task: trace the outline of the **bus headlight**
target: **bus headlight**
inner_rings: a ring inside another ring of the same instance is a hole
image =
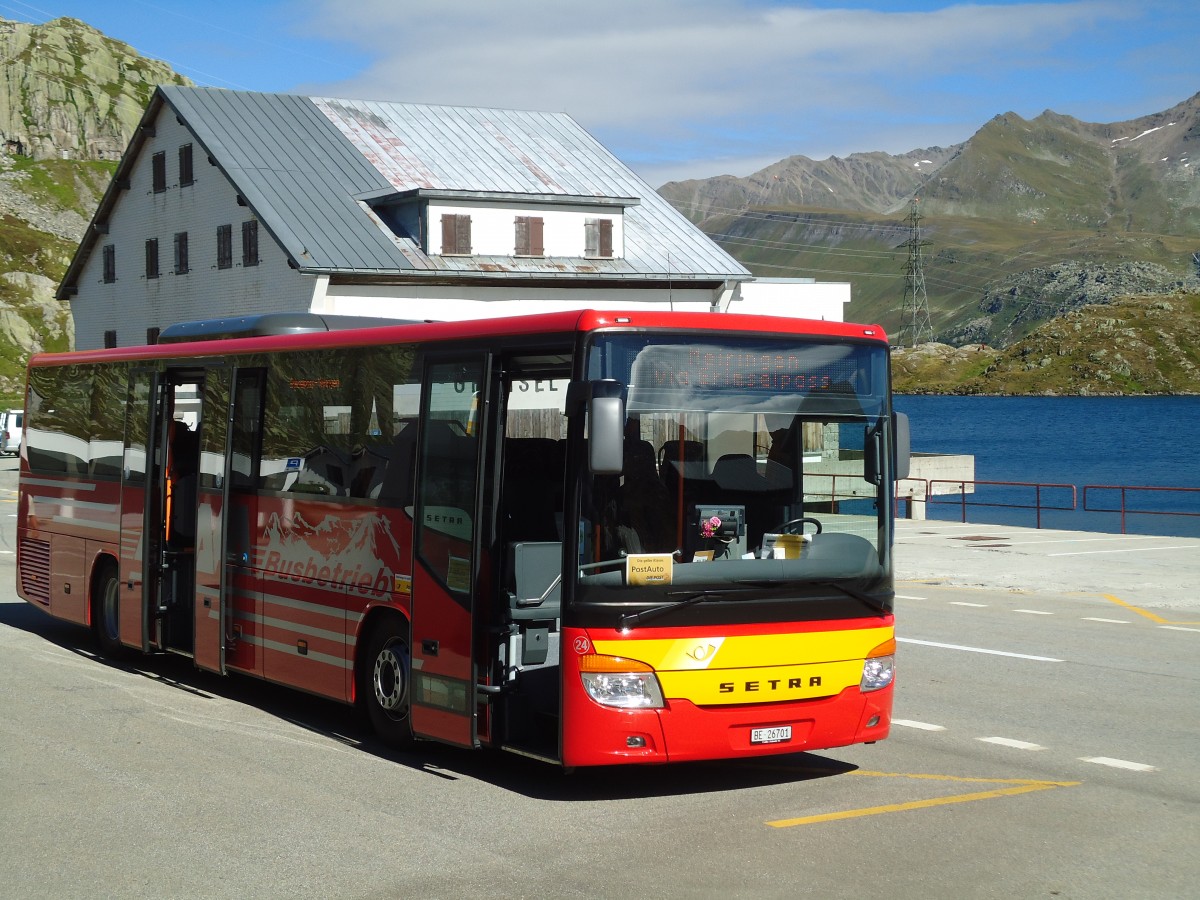
[[[894,679],[895,669],[894,655],[896,647],[894,637],[874,648],[865,660],[860,683],[860,690],[865,693],[879,690],[891,685]]]
[[[660,685],[652,667],[639,661],[597,654],[588,654],[579,657],[582,682],[589,697],[601,705],[626,709],[657,709],[665,706]]]
[[[869,692],[879,690],[891,684],[894,678],[894,656],[885,656],[865,659],[860,687],[862,692]]]

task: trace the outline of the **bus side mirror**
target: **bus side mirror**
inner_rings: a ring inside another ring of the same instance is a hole
[[[895,478],[897,482],[909,477],[911,464],[911,441],[909,417],[903,413],[894,413],[894,436],[895,458],[894,464]]]
[[[574,414],[585,407],[588,415],[588,460],[590,473],[597,475],[611,475],[622,474],[624,460],[623,445],[625,421],[624,408],[624,385],[616,380],[606,379],[590,382],[572,382],[567,393],[567,415]]]
[[[589,408],[589,468],[593,475],[618,475],[623,471],[624,401],[619,396],[593,396]]]

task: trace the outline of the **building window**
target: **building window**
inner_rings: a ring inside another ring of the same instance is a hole
[[[152,161],[152,170],[153,192],[160,193],[166,191],[166,169],[165,152],[160,151],[153,154]]]
[[[181,232],[174,235],[174,245],[175,267],[174,273],[177,275],[185,274],[189,271],[188,248],[188,232]]]
[[[117,347],[117,330],[107,330],[104,332],[103,345],[105,349],[112,349]]]
[[[147,345],[153,345],[157,344],[160,331],[160,327],[148,327],[146,333],[146,341]]]
[[[102,252],[103,268],[103,283],[113,283],[116,281],[115,260],[115,246],[111,244],[103,246]]]
[[[189,143],[179,147],[179,182],[181,186],[192,185],[194,182],[193,165],[193,154],[192,145]]]
[[[515,217],[515,256],[532,256],[539,257],[544,255],[543,229],[543,221],[542,217],[519,216]]]
[[[471,216],[462,214],[442,214],[442,255],[471,255]]]
[[[259,262],[258,249],[258,224],[256,220],[250,220],[242,223],[242,265],[246,267],[257,266]]]
[[[612,219],[586,219],[585,224],[585,256],[592,257],[611,258],[613,254],[613,246],[612,237],[613,223]]]
[[[159,248],[157,239],[150,239],[145,242],[145,277],[148,279],[156,279],[160,277],[159,262]]]
[[[218,269],[228,269],[232,267],[232,226],[229,224],[218,226],[217,233],[217,265]]]

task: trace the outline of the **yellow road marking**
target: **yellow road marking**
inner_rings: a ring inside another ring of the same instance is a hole
[[[1200,625],[1200,622],[1181,622],[1169,620],[1149,611],[1136,606],[1109,594],[1102,594],[1106,599],[1130,611],[1140,615],[1158,624],[1185,625]]]
[[[898,778],[973,783],[1007,784],[1013,786],[985,791],[935,798],[793,818],[769,821],[764,824],[776,828],[783,828],[890,813],[910,811],[946,805],[991,799],[1065,787],[1077,786],[1082,782],[1066,782],[1014,779],[979,778],[917,773],[892,773],[865,771],[854,771],[847,774],[871,777]]]

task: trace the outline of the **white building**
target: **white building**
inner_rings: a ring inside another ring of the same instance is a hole
[[[71,305],[78,349],[145,343],[171,322],[261,313],[302,311],[409,319],[443,319],[581,307],[612,308],[644,303],[703,311],[726,309],[749,273],[565,114],[343,100],[163,85],[156,91],[58,291]]]

